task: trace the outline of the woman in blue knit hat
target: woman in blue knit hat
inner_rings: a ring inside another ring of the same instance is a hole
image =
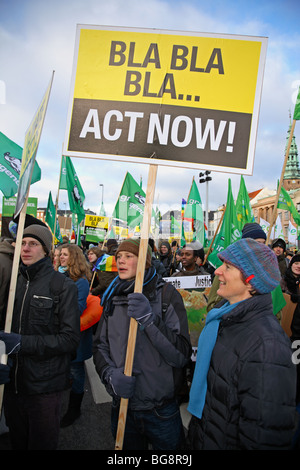
[[[189,428],[189,437],[191,448],[196,450],[289,449],[292,442],[296,412],[295,406],[296,374],[295,366],[292,361],[292,354],[290,341],[273,314],[271,292],[281,281],[276,256],[269,247],[250,238],[246,238],[238,241],[228,247],[218,255],[223,263],[215,272],[220,282],[218,293],[224,299],[208,313],[205,327],[200,335],[197,354],[197,359],[188,408],[192,416]]]

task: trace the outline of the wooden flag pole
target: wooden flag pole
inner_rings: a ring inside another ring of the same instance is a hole
[[[154,196],[157,171],[157,165],[153,165],[151,164],[149,169],[144,214],[141,230],[141,236],[135,284],[135,292],[142,293],[146,256],[148,247],[149,229],[150,229],[152,205]],[[132,371],[135,347],[138,322],[131,317],[128,339],[124,373],[127,377],[132,375]],[[119,414],[118,426],[115,445],[115,450],[122,450],[123,444],[128,404],[128,399],[121,398]]]
[[[276,220],[277,214],[277,207],[278,203],[284,175],[287,161],[293,136],[296,120],[294,119],[292,123],[291,131],[290,134],[287,146],[284,162],[278,187],[273,210],[272,214],[272,218],[270,223],[269,230],[267,236],[266,245],[267,243],[268,246],[272,229],[272,228]]]

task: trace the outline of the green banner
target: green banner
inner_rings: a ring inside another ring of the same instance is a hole
[[[9,198],[15,195],[18,191],[21,168],[21,164],[23,149],[18,145],[0,132],[0,189],[6,198]],[[33,184],[41,179],[41,171],[39,165],[35,161],[31,182]]]

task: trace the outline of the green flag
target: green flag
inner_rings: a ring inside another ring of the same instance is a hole
[[[55,206],[53,202],[51,192],[49,192],[49,194],[47,208],[45,219],[45,220],[49,227],[51,231],[55,236],[54,243],[62,242],[63,241],[60,230],[60,229],[57,218],[55,221],[55,215],[56,211],[55,210]]]
[[[241,238],[241,232],[239,228],[236,212],[236,210],[232,194],[231,184],[231,180],[229,178],[228,183],[228,187],[227,202],[223,222],[219,233],[216,237],[212,253],[208,256],[208,260],[215,268],[219,267],[223,263],[219,259],[217,255],[222,251],[228,246],[233,243],[237,240]]]
[[[300,120],[300,88],[299,86],[299,90],[295,106],[293,120]]]
[[[80,184],[79,180],[72,162],[70,157],[64,156],[62,162],[62,167],[61,171],[59,189],[67,189],[68,193],[68,197],[70,209],[72,213],[77,215],[78,225],[85,217],[85,213],[83,205],[85,199],[85,195]]]
[[[240,231],[244,226],[247,223],[255,222],[255,220],[250,202],[249,196],[246,188],[243,176],[241,175],[240,185],[238,194],[236,202],[236,208],[237,218]]]
[[[184,213],[184,219],[192,220],[193,230],[193,241],[199,241],[204,246],[205,232],[204,227],[203,214],[202,203],[199,191],[194,179],[193,179],[189,194],[185,208]]]
[[[129,172],[127,172],[122,186],[118,200],[116,203],[112,216],[114,218],[122,221],[127,223],[128,227],[134,227],[142,222],[144,213],[145,199],[145,193]]]
[[[171,216],[171,233],[176,234],[176,235],[180,234],[181,228],[181,223],[177,221],[174,217],[175,216]]]
[[[20,173],[22,156],[23,149],[3,134],[0,131],[0,189],[6,198],[14,196],[18,191]],[[39,165],[35,161],[31,182],[33,184],[41,179],[41,171]]]
[[[67,174],[66,161],[66,157],[62,155],[61,170],[59,185],[59,189],[67,190],[68,189],[67,182]]]
[[[287,191],[282,187],[280,193],[277,207],[280,209],[287,210],[292,214],[294,220],[297,225],[300,225],[300,215],[294,205]]]

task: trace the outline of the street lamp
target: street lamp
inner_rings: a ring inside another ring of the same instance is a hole
[[[104,213],[103,198],[104,188],[104,184],[99,184],[100,187],[102,187],[102,197],[101,206],[99,214],[101,217],[101,215],[105,215],[106,214],[102,214],[102,210]]]
[[[206,170],[206,171],[202,173],[201,171],[199,174],[199,183],[206,183],[206,208],[205,221],[207,229],[208,231],[208,182],[212,180],[212,177],[208,175],[212,174],[211,173],[211,171]]]

